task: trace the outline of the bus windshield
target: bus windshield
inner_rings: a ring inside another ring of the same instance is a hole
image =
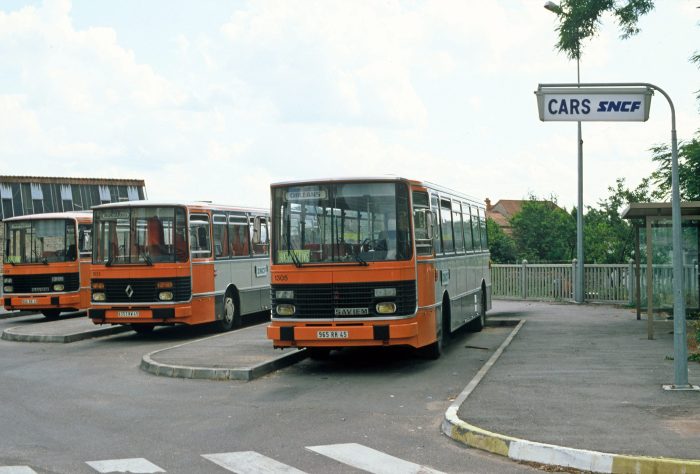
[[[36,263],[44,263],[73,261],[77,260],[75,226],[75,222],[67,219],[43,219],[41,220],[31,220],[13,221],[5,223],[5,262],[13,264]]]
[[[117,264],[143,264],[148,265],[165,262],[183,262],[188,260],[188,252],[186,234],[185,209],[180,207],[124,207],[122,208],[94,209],[93,263],[110,265]]]
[[[273,222],[273,253],[274,263],[292,263],[298,266],[308,263],[353,263],[364,265],[369,262],[411,259],[411,242],[409,228],[409,210],[407,186],[403,183],[391,182],[353,182],[347,183],[328,183],[308,185],[296,185],[273,188],[272,216]]]

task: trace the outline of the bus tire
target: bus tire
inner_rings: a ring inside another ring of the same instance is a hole
[[[56,309],[46,309],[48,310],[43,310],[41,311],[44,317],[48,320],[54,320],[58,318],[61,312],[60,310]]]
[[[482,286],[481,297],[481,305],[480,311],[478,316],[470,322],[467,326],[467,330],[471,332],[479,332],[485,327],[486,323],[486,310],[487,306],[486,297],[486,291]]]
[[[144,335],[152,333],[154,329],[155,325],[153,324],[131,324],[130,326],[133,331],[140,335]]]
[[[240,326],[240,318],[238,315],[238,309],[234,292],[230,290],[225,294],[221,318],[217,322],[219,329],[224,332],[229,331],[235,327]]]

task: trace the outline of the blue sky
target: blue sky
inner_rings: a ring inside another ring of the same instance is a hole
[[[560,204],[570,209],[576,201],[576,124],[539,122],[534,91],[539,83],[576,81],[576,64],[554,50],[556,19],[539,0],[447,1],[148,1],[51,0],[28,2],[5,0],[0,4],[0,174],[145,178],[150,199],[205,199],[234,204],[268,205],[270,182],[302,178],[393,174],[432,181],[483,199],[521,199],[532,193],[542,197],[557,196]],[[641,34],[622,41],[613,18],[604,18],[601,34],[584,46],[581,68],[582,82],[651,82],[668,91],[676,107],[679,139],[689,139],[700,126],[695,90],[700,89],[700,70],[687,61],[700,43],[697,2],[678,0],[658,1],[655,10],[641,20]],[[659,93],[652,100],[650,121],[643,123],[584,123],[584,203],[593,206],[621,176],[634,186],[654,169],[648,148],[670,140],[670,111]]]

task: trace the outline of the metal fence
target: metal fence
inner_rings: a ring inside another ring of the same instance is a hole
[[[516,265],[500,264],[492,265],[492,285],[493,297],[497,299],[520,299],[562,301],[573,300],[577,264],[575,259],[571,264],[530,264],[525,261]],[[584,288],[586,301],[634,305],[636,279],[635,266],[631,260],[628,264],[585,264],[584,269]],[[652,283],[655,307],[673,307],[672,275],[673,271],[672,265],[653,265]],[[684,266],[684,290],[687,308],[695,308],[700,307],[699,292],[698,263]],[[642,306],[646,306],[646,286],[647,274],[646,265],[642,265],[640,272]]]

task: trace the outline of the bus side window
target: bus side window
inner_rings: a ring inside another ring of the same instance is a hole
[[[463,208],[463,223],[465,243],[465,251],[473,251],[474,249],[472,234],[470,206],[464,203]]]
[[[481,246],[484,251],[488,250],[487,234],[486,223],[485,212],[483,209],[479,209],[479,224],[481,236]]]
[[[433,251],[432,235],[431,225],[432,227],[432,214],[430,213],[428,196],[426,192],[413,191],[413,211],[414,231],[416,246],[416,251],[417,255],[432,255]]]
[[[213,230],[213,235],[215,254],[215,258],[227,258],[230,256],[227,232],[226,217],[225,215],[214,215],[213,218],[214,225]]]
[[[92,250],[92,240],[91,238],[92,226],[88,224],[79,224],[79,253],[80,257],[90,257]]]
[[[204,214],[190,215],[190,246],[193,257],[200,258],[211,257],[211,243],[209,237],[209,216]]]
[[[451,201],[443,199],[440,206],[441,220],[441,231],[444,251],[451,253],[455,251],[452,224],[452,218]]]
[[[437,195],[431,195],[431,211],[433,215],[433,221],[436,225],[435,230],[433,234],[433,239],[435,251],[436,254],[442,254],[442,242],[440,228],[440,217],[439,210],[438,199]]]
[[[267,255],[268,253],[269,241],[267,227],[267,219],[263,216],[256,216],[252,225],[253,241],[253,255]]]

